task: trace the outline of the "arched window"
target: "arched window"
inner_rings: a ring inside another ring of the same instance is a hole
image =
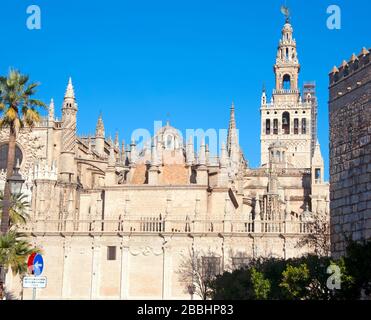
[[[276,161],[280,161],[280,157],[281,155],[280,151],[276,151]]]
[[[298,134],[299,132],[299,121],[296,117],[294,120],[294,134]]]
[[[282,126],[283,134],[290,134],[290,116],[289,112],[284,112],[282,115]]]
[[[7,143],[0,145],[0,171],[1,169],[5,170],[7,169],[8,151],[8,143]],[[22,152],[18,146],[16,146],[15,159],[15,165],[18,158],[20,164],[21,164],[23,160],[23,156]]]
[[[266,119],[266,134],[269,135],[270,133],[270,119]]]
[[[291,86],[291,80],[290,75],[286,74],[285,74],[283,78],[282,89],[286,90],[290,90]]]
[[[290,49],[286,48],[285,55],[286,60],[290,59],[289,58],[289,50]]]
[[[168,134],[166,141],[166,149],[170,150],[173,149],[173,136],[169,135]]]
[[[304,117],[302,120],[302,134],[306,134],[306,130],[307,132],[306,127],[306,120]]]
[[[273,122],[273,134],[277,135],[278,133],[278,119],[274,119]]]

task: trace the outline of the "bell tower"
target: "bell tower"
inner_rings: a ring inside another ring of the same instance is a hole
[[[275,80],[275,93],[278,99],[282,93],[291,94],[297,97],[299,95],[298,84],[298,78],[300,70],[300,65],[298,59],[296,47],[296,42],[293,36],[293,29],[288,19],[288,17],[284,26],[282,30],[282,36],[279,42],[277,51],[276,62],[274,66]]]
[[[77,104],[75,98],[74,90],[71,78],[69,80],[64,98],[62,110],[62,138],[61,161],[61,166],[60,173],[62,181],[67,182],[75,182],[76,178],[75,166],[76,144],[76,124]]]
[[[312,137],[311,133],[312,129],[311,122],[312,105],[313,97],[309,96],[302,99],[299,87],[299,80],[300,65],[297,52],[297,46],[293,34],[293,29],[289,17],[288,10],[286,7],[286,20],[281,32],[281,37],[278,45],[275,63],[273,69],[275,77],[275,86],[270,100],[264,87],[261,100],[261,166],[268,166],[271,146],[278,141],[284,144],[287,149],[285,152],[286,156],[287,168],[311,168],[312,149],[311,146]]]

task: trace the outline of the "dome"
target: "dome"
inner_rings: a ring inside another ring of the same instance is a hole
[[[289,23],[285,23],[285,24],[282,30],[284,32],[293,32],[293,29],[291,24]]]
[[[179,130],[167,123],[166,125],[158,130],[154,138],[155,142],[163,142],[165,149],[169,150],[173,150],[178,149],[183,147],[183,138]]]

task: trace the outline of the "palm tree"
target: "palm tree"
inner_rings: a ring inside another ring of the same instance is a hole
[[[10,226],[18,226],[26,224],[30,217],[28,213],[30,206],[29,201],[28,203],[27,195],[23,194],[12,194],[11,197],[11,202],[9,210]],[[3,206],[4,193],[0,190],[0,210],[2,210]]]
[[[29,76],[21,74],[18,70],[11,69],[6,77],[0,76],[0,129],[5,127],[9,129],[9,143],[7,163],[7,180],[12,176],[15,162],[16,139],[18,131],[25,126],[32,128],[41,118],[37,108],[46,108],[46,106],[42,101],[31,98],[36,92],[39,83],[29,83]],[[11,190],[8,182],[6,182],[4,192],[4,200],[1,224],[1,233],[4,234],[9,230],[9,211]]]
[[[2,285],[5,281],[5,276],[10,268],[13,274],[23,276],[27,271],[27,262],[28,258],[32,253],[37,252],[41,250],[33,248],[31,244],[25,239],[25,235],[17,232],[13,230],[9,230],[5,235],[0,235],[0,282]],[[0,298],[4,293],[1,285],[0,292]]]

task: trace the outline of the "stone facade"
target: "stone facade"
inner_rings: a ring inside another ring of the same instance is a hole
[[[348,62],[344,61],[339,68],[335,67],[330,74],[330,99],[329,103],[330,123],[330,186],[331,208],[331,230],[332,254],[337,257],[343,254],[346,246],[346,237],[354,240],[371,239],[371,104],[370,100],[371,94],[371,76],[370,53],[364,48],[358,56],[353,54]]]
[[[253,258],[270,256],[288,258],[311,252],[312,248],[297,246],[298,241],[309,232],[306,225],[311,216],[306,208],[328,215],[329,209],[328,185],[323,178],[324,167],[319,145],[316,140],[313,153],[311,147],[310,113],[313,106],[309,97],[302,100],[297,84],[299,67],[290,23],[285,23],[279,51],[286,54],[286,47],[290,48],[288,59],[280,57],[274,70],[278,81],[270,105],[263,101],[261,106],[263,133],[267,112],[282,114],[286,109],[295,120],[296,111],[307,120],[308,131],[295,133],[293,119],[291,133],[283,133],[280,128],[277,134],[265,135],[262,140],[262,167],[250,168],[239,145],[235,106],[231,106],[228,136],[218,157],[212,155],[203,139],[196,151],[194,138],[184,142],[178,130],[168,123],[157,131],[152,138],[139,149],[135,141],[120,147],[118,135],[114,141],[105,138],[103,116],[98,119],[95,136],[79,138],[76,134],[76,119],[77,107],[72,81],[68,85],[62,109],[62,121],[54,118],[54,103],[51,103],[48,118],[31,132],[27,132],[27,140],[36,142],[28,147],[21,135],[17,143],[26,154],[22,164],[22,173],[29,176],[29,189],[32,200],[32,219],[25,229],[35,244],[43,250],[45,259],[45,274],[48,278],[48,287],[37,292],[39,299],[187,299],[191,297],[184,283],[180,283],[178,271],[181,260],[191,252],[197,251],[206,257],[211,253],[217,258],[218,270],[228,270]],[[20,292],[19,281],[10,275],[6,287],[16,295]],[[280,84],[287,73],[291,75],[293,89],[282,89]],[[24,289],[24,299],[31,298],[32,290]],[[1,133],[1,143],[6,143],[6,133]],[[264,91],[262,100],[267,98]]]

